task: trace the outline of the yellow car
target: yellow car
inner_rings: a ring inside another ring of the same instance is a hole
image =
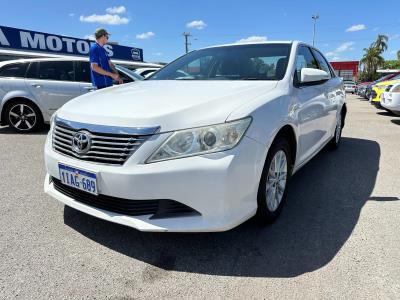
[[[388,88],[390,89],[394,84],[400,83],[400,75],[398,75],[387,81],[380,82],[376,84],[372,87],[372,90],[369,98],[370,102],[376,106],[380,107],[381,96],[384,91]]]

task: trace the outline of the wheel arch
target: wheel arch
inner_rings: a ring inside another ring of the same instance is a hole
[[[296,132],[294,128],[291,124],[285,124],[279,129],[272,140],[271,146],[274,143],[277,138],[282,137],[286,138],[289,143],[291,151],[291,157],[292,167],[295,165],[297,156],[297,137]]]
[[[30,103],[40,112],[40,116],[39,116],[42,120],[43,122],[44,118],[43,113],[39,106],[31,99],[27,97],[23,96],[18,96],[14,97],[11,97],[3,101],[0,114],[0,124],[3,125],[8,125],[8,122],[5,114],[6,114],[7,107],[14,102],[19,101],[17,100],[22,100],[26,101]]]

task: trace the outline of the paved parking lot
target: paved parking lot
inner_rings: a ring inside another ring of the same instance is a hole
[[[341,148],[336,152],[323,151],[294,176],[285,208],[279,220],[271,226],[262,229],[250,221],[229,232],[213,234],[182,234],[144,233],[94,218],[67,207],[44,194],[42,184],[45,175],[42,150],[46,132],[29,135],[16,135],[7,128],[0,128],[0,298],[207,298],[211,296],[237,298],[299,298],[303,299],[340,298],[398,299],[400,291],[400,118],[376,109],[356,96],[348,95],[349,112]]]

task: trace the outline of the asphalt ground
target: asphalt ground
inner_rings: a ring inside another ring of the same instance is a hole
[[[337,151],[324,150],[294,176],[290,187],[288,200],[279,220],[273,225],[263,228],[250,221],[229,232],[200,234],[144,233],[86,215],[64,205],[44,194],[43,185],[45,174],[43,158],[43,147],[46,131],[37,134],[19,135],[4,126],[0,131],[0,298],[68,299],[77,298],[151,299],[158,298],[224,298],[243,299],[247,298],[316,299],[400,299],[400,118],[377,109],[355,95],[348,95],[348,115],[341,146]]]

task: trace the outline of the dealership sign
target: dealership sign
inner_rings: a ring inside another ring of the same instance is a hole
[[[89,56],[90,45],[95,42],[94,41],[44,33],[2,26],[0,26],[0,49],[8,49],[30,51],[64,55],[70,55]],[[104,46],[110,58],[131,61],[143,61],[143,51],[142,49],[112,44],[108,44]]]

